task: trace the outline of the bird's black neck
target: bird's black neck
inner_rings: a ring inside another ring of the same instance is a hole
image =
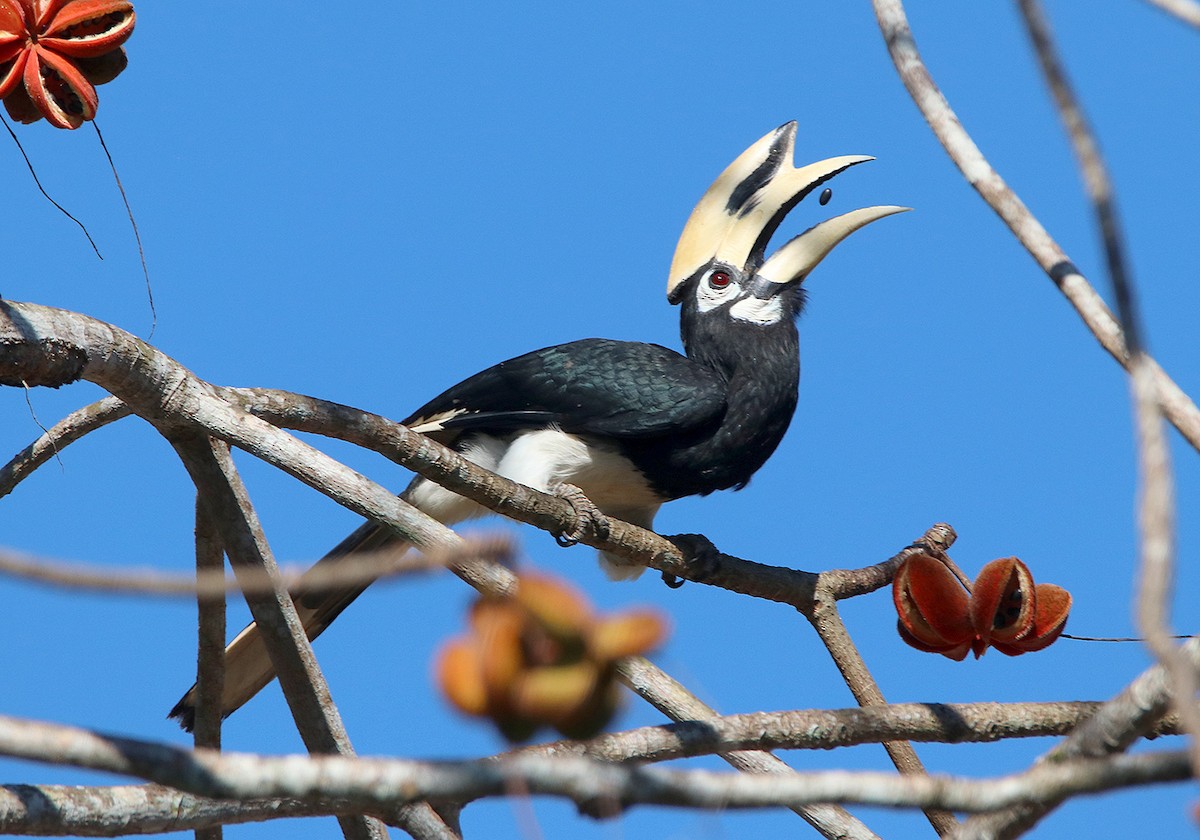
[[[717,373],[727,384],[726,411],[709,426],[689,432],[686,438],[663,450],[662,459],[651,452],[642,452],[640,462],[647,465],[646,475],[665,497],[673,498],[744,486],[778,446],[789,425],[797,403],[799,372],[799,338],[794,318],[786,317],[769,326],[720,317],[707,317],[685,303],[681,321],[682,340],[689,359]]]

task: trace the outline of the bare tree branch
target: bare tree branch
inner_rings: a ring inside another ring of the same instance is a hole
[[[808,617],[829,652],[856,701],[863,707],[886,706],[886,701],[843,623],[834,598],[817,596],[816,607]],[[911,744],[903,740],[883,742],[883,747],[899,772],[906,775],[925,775],[925,769]],[[945,836],[959,824],[953,814],[940,810],[926,809],[924,814],[940,836]]]
[[[112,837],[217,828],[224,825],[297,817],[333,816],[356,811],[353,807],[336,801],[304,802],[291,799],[239,800],[215,800],[157,785],[139,785],[94,787],[35,785],[0,785],[0,831],[7,835]]]
[[[288,592],[280,585],[271,593],[262,595],[248,594],[245,598],[255,620],[299,732],[309,751],[354,756],[354,751]],[[172,443],[196,485],[201,503],[216,527],[235,572],[245,567],[263,571],[277,577],[275,562],[226,444],[211,439],[174,435]],[[386,840],[387,830],[376,820],[355,816],[339,817],[346,840]],[[220,709],[220,699],[212,708]]]
[[[221,699],[224,689],[225,667],[226,604],[223,593],[219,595],[198,594],[197,695],[193,742],[196,747],[221,750]],[[224,576],[224,552],[217,526],[207,507],[198,496],[196,501],[195,528],[196,577],[215,573]],[[223,829],[219,825],[195,828],[195,840],[223,840]]]
[[[121,398],[132,410],[169,436],[202,430],[272,464],[355,512],[390,526],[412,543],[426,549],[458,545],[460,539],[449,529],[406,504],[393,493],[271,425],[232,407],[217,395],[216,390],[171,359],[135,337],[115,327],[80,314],[29,304],[0,300],[0,384],[60,385],[85,377]],[[510,586],[506,576],[487,577],[499,567],[479,564],[456,570],[476,586],[494,591]]]
[[[1198,689],[1197,672],[1178,651],[1168,619],[1174,579],[1174,493],[1169,450],[1159,414],[1155,381],[1141,328],[1136,291],[1126,259],[1124,239],[1111,180],[1099,145],[1059,58],[1048,19],[1038,0],[1020,0],[1019,6],[1044,75],[1080,165],[1088,194],[1094,208],[1119,315],[1131,356],[1130,375],[1134,409],[1140,483],[1139,513],[1141,553],[1136,609],[1138,626],[1151,652],[1172,677],[1177,711],[1190,734],[1194,768],[1200,773],[1200,710],[1192,701]]]
[[[1182,390],[1145,354],[1140,361],[1129,353],[1121,330],[1099,296],[1028,209],[989,164],[964,129],[922,62],[900,0],[872,0],[890,54],[909,93],[951,158],[971,184],[1002,219],[1072,303],[1094,336],[1125,369],[1145,368],[1142,378],[1154,381],[1146,390],[1193,448],[1200,448],[1200,413]],[[972,819],[958,836],[1013,836],[1021,830],[1015,815]],[[1080,128],[1087,130],[1077,107],[1066,116],[1081,155],[1092,161],[1097,148],[1089,137],[1082,139]],[[1109,202],[1097,205],[1103,228],[1108,233],[1115,220]],[[1120,256],[1118,241],[1110,236],[1105,240],[1109,257]],[[1091,186],[1104,186],[1095,180],[1098,168],[1089,167],[1087,177]],[[1029,825],[1045,812],[1041,810],[1037,816],[1026,815]],[[1059,96],[1065,88],[1062,84],[1055,89]],[[1064,74],[1056,74],[1064,83]],[[996,826],[1007,823],[1002,830]]]
[[[426,549],[456,546],[459,538],[450,530],[423,515],[388,491],[272,425],[239,410],[221,397],[235,400],[246,410],[296,429],[345,439],[371,448],[442,485],[507,516],[556,533],[572,529],[577,514],[566,500],[530,489],[490,473],[435,442],[382,417],[324,401],[275,391],[219,389],[201,380],[157,350],[113,326],[79,314],[31,304],[3,301],[0,307],[0,384],[10,384],[19,373],[37,384],[62,383],[82,375],[128,402],[133,411],[166,431],[176,427],[200,429],[265,460],[357,513],[390,526],[412,543]],[[685,560],[677,546],[653,532],[613,519],[607,539],[586,536],[582,542],[676,576],[810,610],[817,575],[713,553],[700,570]],[[888,570],[876,569],[865,578],[845,572],[836,574],[835,597],[869,591],[889,583]],[[479,564],[454,570],[482,591],[504,591],[511,584],[501,577],[486,577],[494,565]]]
[[[619,675],[623,683],[669,718],[678,722],[685,721],[703,726],[721,719],[717,712],[672,678],[643,657],[630,657],[619,666]],[[870,840],[877,837],[858,819],[837,805],[819,803],[793,807],[795,812],[826,837],[850,840]],[[790,774],[796,772],[783,761],[770,753],[760,750],[731,749],[719,751],[722,759],[741,772],[756,774]]]
[[[736,750],[825,749],[891,741],[914,741],[944,743],[979,743],[1018,738],[1066,735],[1100,709],[1102,703],[1076,701],[1040,703],[983,703],[961,704],[915,703],[831,710],[819,709],[752,713],[683,720],[675,724],[645,727],[602,735],[588,741],[563,741],[523,748],[512,754],[581,755],[608,761],[663,761]],[[1161,721],[1154,735],[1179,734],[1177,718]]]
[[[160,744],[105,736],[74,728],[0,717],[0,753],[130,775],[214,798],[257,799],[276,797],[343,800],[367,813],[385,812],[398,804],[422,800],[461,801],[508,794],[518,782],[532,793],[565,797],[594,812],[599,803],[671,805],[704,808],[798,807],[817,803],[842,802],[897,807],[941,808],[973,812],[994,810],[1017,803],[1058,801],[1064,797],[1135,785],[1184,780],[1192,776],[1185,752],[1152,753],[1040,765],[1022,774],[982,780],[837,771],[798,774],[723,774],[606,763],[578,757],[521,756],[507,761],[430,762],[338,756],[298,756],[270,757],[202,751],[194,753]]]
[[[1044,764],[1087,758],[1097,758],[1126,750],[1138,739],[1147,735],[1168,710],[1170,703],[1169,677],[1161,665],[1155,665],[1140,675],[1118,695],[1101,706],[1095,714],[1082,723],[1066,738],[1039,761]],[[992,814],[971,817],[955,836],[956,840],[993,840],[1016,837],[1037,823],[1057,802],[1050,801],[1037,805],[1020,805]],[[1187,657],[1192,667],[1200,667],[1200,639],[1192,638],[1181,647],[1181,653]]]
[[[901,0],[872,0],[885,43],[905,87],[940,142],[968,182],[1000,217],[1073,306],[1087,327],[1102,345],[1123,368],[1129,370],[1130,358],[1120,326],[1096,291],[1036,218],[990,164],[965,130],[920,57]],[[1200,450],[1200,409],[1153,360],[1147,360],[1156,383],[1159,403],[1166,417],[1195,449]]]
[[[272,463],[352,509],[392,526],[417,544],[440,546],[458,544],[459,537],[409,508],[387,492],[298,441],[224,403],[212,388],[157,351],[115,328],[82,316],[36,306],[6,302],[8,336],[3,335],[5,324],[0,321],[0,341],[7,343],[7,358],[25,377],[36,373],[47,385],[83,374],[125,399],[137,413],[169,432],[178,427],[199,427]],[[313,431],[320,421],[343,437],[348,428],[383,441],[397,460],[456,491],[538,525],[562,531],[574,524],[575,511],[561,499],[532,491],[477,468],[454,453],[385,419],[361,414],[348,417],[346,407],[270,393],[276,413],[290,417],[289,424]],[[719,554],[716,576],[720,583],[733,580],[748,594],[796,602],[802,609],[810,607],[815,575],[768,567]],[[685,577],[694,574],[672,544],[645,530],[614,521],[608,540],[589,540],[593,545],[622,553]],[[511,575],[498,575],[494,566],[456,570],[482,591],[503,591],[511,587]],[[865,592],[887,583],[887,572],[873,574],[867,587],[853,576],[841,575]]]
[[[92,565],[31,556],[0,547],[0,575],[53,587],[156,597],[208,597],[244,592],[259,594],[270,593],[280,582],[294,595],[335,585],[345,585],[443,570],[448,564],[493,563],[512,565],[515,550],[507,535],[500,534],[489,537],[468,536],[461,546],[424,553],[387,549],[348,556],[334,565],[307,567],[294,565],[280,567],[277,579],[255,570],[245,570],[240,577],[230,577],[221,569],[205,570],[195,576],[163,572],[150,568],[102,568]]]
[[[929,740],[953,743],[1062,734],[1087,717],[1100,705],[1095,703],[1055,703],[909,704],[867,709],[819,710],[735,715],[608,734],[587,742],[565,741],[528,747],[520,752],[543,755],[584,755],[607,761],[660,761],[726,750],[753,748],[826,748],[893,739]],[[0,831],[13,834],[107,836],[187,830],[285,817],[334,815],[354,810],[348,804],[326,801],[312,803],[286,799],[230,801],[208,799],[157,785],[103,787],[13,786],[0,787]],[[874,837],[848,828],[836,837]],[[832,806],[809,806],[812,813]],[[1168,723],[1162,734],[1173,731]]]
[[[199,425],[268,460],[338,500],[381,521],[392,523],[397,509],[392,494],[351,473],[305,445],[232,409],[216,396],[216,391],[146,346],[134,345],[124,364],[105,367],[128,338],[111,328],[85,318],[27,305],[16,305],[19,309],[18,329],[9,331],[9,347],[38,358],[48,381],[83,368],[82,360],[97,354],[101,362],[88,376],[142,402],[138,412],[169,430],[178,425]],[[397,440],[426,458],[426,468],[435,479],[467,475],[501,499],[533,498],[535,508],[542,496],[517,485],[504,486],[503,480],[479,470],[451,453],[395,424],[365,416],[358,425],[368,427],[378,440]],[[716,581],[733,580],[753,594],[787,602],[811,610],[818,576],[754,564],[718,554]],[[900,556],[868,570],[826,572],[832,597],[868,592],[888,583]],[[656,543],[670,547],[666,551],[650,554],[661,562],[658,567],[690,573],[674,546],[653,534],[628,526],[630,538],[621,545],[627,550],[632,546],[635,555]],[[52,328],[60,315],[76,326],[67,333],[72,338],[100,333],[99,347],[74,345],[63,339],[46,340],[27,328],[34,321],[39,329]],[[433,543],[459,544],[459,537],[418,518],[397,528],[410,536],[410,528]],[[481,564],[488,570],[470,581],[485,591],[503,591],[511,586],[511,575],[494,565]],[[573,510],[555,520],[556,530],[573,523]],[[157,379],[171,382],[164,389],[166,397],[154,398]],[[478,487],[461,488],[445,482],[469,495],[486,496]],[[560,499],[546,496],[548,506],[564,506]],[[332,412],[321,418],[333,428]],[[605,548],[613,547],[613,542],[595,542]],[[409,516],[401,509],[400,521]],[[338,412],[353,411],[336,406]]]

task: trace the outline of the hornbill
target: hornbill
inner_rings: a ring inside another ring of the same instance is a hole
[[[831,177],[872,157],[844,155],[797,168],[792,165],[796,126],[793,121],[768,134],[739,156],[702,196],[685,225],[669,271],[668,301],[681,305],[681,336],[686,355],[654,344],[588,338],[531,352],[477,373],[424,405],[403,422],[502,476],[543,491],[559,492],[593,517],[611,516],[648,528],[662,502],[745,485],[778,445],[791,421],[797,400],[800,355],[796,322],[804,301],[803,280],[836,245],[860,227],[908,208],[881,206],[859,209],[815,225],[766,257],[767,243],[793,207]],[[273,678],[272,665],[253,623],[228,644],[222,712],[227,715],[245,703]],[[449,524],[488,512],[476,504],[418,476],[402,497],[438,521]],[[368,585],[312,590],[297,596],[296,606],[309,638],[316,638]],[[326,565],[354,551],[376,550],[402,539],[385,526],[368,521],[319,562]],[[194,720],[195,687],[170,712],[189,730]],[[642,570],[614,557],[601,557],[615,577],[633,577]]]

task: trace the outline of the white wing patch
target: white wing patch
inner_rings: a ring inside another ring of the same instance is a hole
[[[779,295],[772,295],[765,299],[750,296],[737,302],[730,309],[730,316],[736,319],[764,326],[776,323],[781,319],[783,314],[782,301]]]
[[[445,423],[452,419],[463,415],[469,413],[467,409],[456,409],[449,411],[427,417],[419,418],[417,422],[409,426],[410,430],[425,434],[442,430],[445,426]]]

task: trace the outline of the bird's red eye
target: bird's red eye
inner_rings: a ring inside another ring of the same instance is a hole
[[[732,280],[728,273],[720,271],[714,271],[709,276],[708,282],[711,287],[718,289],[722,289],[728,286]]]

